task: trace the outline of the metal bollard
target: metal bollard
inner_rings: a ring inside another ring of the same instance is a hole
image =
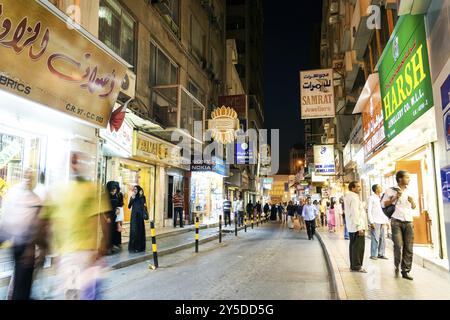
[[[256,222],[258,228],[259,226],[259,215],[257,212],[256,217]]]
[[[239,235],[238,234],[238,225],[236,221],[235,226],[235,236]],[[239,216],[238,219],[239,221]]]
[[[247,231],[247,215],[245,215],[244,218],[244,229],[246,233]]]
[[[198,253],[199,241],[199,219],[200,218],[196,217],[195,228],[195,252]]]
[[[254,224],[254,214],[251,214],[251,227],[253,230]]]
[[[222,241],[222,215],[219,215],[219,243],[223,242]]]
[[[151,228],[151,232],[152,248],[154,264],[155,268],[157,268],[159,267],[157,253],[156,235],[154,222],[152,220],[150,223]]]

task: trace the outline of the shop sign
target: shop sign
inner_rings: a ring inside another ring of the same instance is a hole
[[[174,146],[172,146],[162,141],[145,134],[135,131],[134,130],[133,152],[133,156],[135,156],[157,161],[173,164],[177,164],[179,160],[179,150]]]
[[[380,78],[380,87],[384,118],[384,123],[387,142],[390,141],[433,106],[433,97],[425,28],[424,15],[405,15],[400,17],[397,23],[394,31],[379,61],[378,67]]]
[[[119,129],[120,130],[111,130],[109,122],[106,129],[100,129],[100,136],[104,139],[109,143],[114,144],[114,145],[130,154],[131,154],[132,150],[133,140],[133,127],[129,125],[125,120]]]
[[[385,129],[384,125],[383,114],[379,92],[379,85],[377,85],[374,92],[364,107],[362,112],[362,116],[364,137],[364,154],[366,159],[379,149],[383,145],[385,141]]]
[[[223,176],[228,176],[228,167],[222,159],[215,157],[211,158],[213,159],[199,159],[201,160],[192,159],[190,167],[191,172],[214,172]]]
[[[239,119],[246,119],[248,118],[247,113],[247,95],[230,95],[228,96],[219,96],[218,101],[219,105],[222,106],[226,106],[231,108],[235,110]]]
[[[301,109],[301,118],[303,119],[326,118],[335,116],[334,94],[333,77],[333,69],[322,69],[320,70],[301,71],[300,74]]]
[[[314,145],[314,159],[315,173],[319,175],[334,175],[336,171],[335,170],[335,162],[334,145]]]
[[[112,109],[117,98],[122,84],[126,84],[127,71],[126,67],[114,59],[75,28],[69,28],[64,20],[51,12],[36,0],[17,0],[0,2],[0,23],[3,27],[0,37],[0,89],[40,103],[57,110],[88,122],[96,126],[106,128]]]
[[[256,162],[255,156],[253,150],[253,143],[249,143],[245,142],[243,143],[236,143],[236,164],[240,165],[241,164],[255,164]]]
[[[351,142],[349,141],[345,146],[343,150],[343,161],[344,167],[349,163],[351,162]]]

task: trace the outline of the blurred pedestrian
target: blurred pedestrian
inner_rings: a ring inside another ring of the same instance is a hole
[[[176,192],[172,199],[172,201],[174,209],[173,220],[174,228],[176,228],[177,220],[178,217],[180,221],[180,228],[183,228],[183,216],[184,202],[184,198],[181,194],[181,190],[176,190]]]
[[[144,223],[146,211],[148,215],[146,200],[143,189],[138,185],[134,186],[130,201],[129,200],[128,208],[131,209],[130,232],[128,248],[128,251],[132,253],[144,252],[146,248],[145,223]]]
[[[351,271],[366,273],[367,271],[362,267],[363,263],[365,247],[365,231],[367,227],[366,213],[360,198],[359,194],[361,191],[360,183],[356,181],[352,181],[349,185],[349,192],[346,194],[344,199],[346,212],[346,222],[350,237],[349,251]]]
[[[384,213],[381,206],[381,199],[382,187],[377,184],[372,186],[373,194],[369,197],[368,202],[368,221],[370,226],[371,232],[371,253],[370,258],[374,260],[378,259],[387,259],[385,255],[385,225],[389,223],[389,219],[387,217]]]
[[[334,198],[332,198],[330,203],[330,207],[328,208],[328,212],[327,216],[328,220],[328,228],[329,232],[335,232],[336,218],[336,202]]]
[[[42,237],[43,219],[41,215],[41,210],[43,203],[41,198],[32,190],[33,180],[33,171],[30,169],[26,169],[23,174],[22,181],[10,189],[4,200],[3,207],[3,216],[0,225],[0,237],[2,241],[9,240],[12,242],[12,249],[14,261],[14,271],[10,285],[8,298],[14,300],[29,300],[31,297],[31,292],[36,259],[36,245],[40,245],[45,238],[37,239]],[[41,252],[41,258],[45,253]]]
[[[293,221],[296,209],[292,201],[289,201],[289,203],[287,207],[287,216],[288,214],[287,221],[288,222],[287,224],[289,229],[293,229]]]
[[[83,153],[74,152],[70,160],[72,178],[67,184],[56,189],[53,193],[45,213],[46,217],[50,219],[53,233],[53,249],[58,258],[57,271],[59,280],[59,290],[66,300],[90,300],[99,299],[99,291],[100,277],[103,264],[101,258],[107,251],[107,246],[110,236],[107,232],[110,227],[107,220],[107,213],[111,211],[110,199],[107,193],[91,181],[92,177],[90,171],[91,156]],[[103,241],[98,243],[98,230],[103,230]]]
[[[279,221],[283,223],[283,207],[281,203],[280,202],[277,206],[278,216]]]
[[[306,203],[303,207],[302,212],[302,216],[304,219],[306,224],[306,228],[309,241],[314,239],[316,224],[316,219],[319,215],[319,211],[316,205],[312,205],[311,203],[311,199],[309,196],[306,201]]]
[[[344,227],[344,238],[345,240],[349,240],[349,234],[348,232],[346,220],[345,209],[344,200],[342,196],[340,199],[341,211],[341,215]]]
[[[231,227],[231,204],[228,194],[223,203],[224,221],[226,227],[229,224]]]
[[[269,215],[270,207],[268,202],[266,202],[263,208],[263,211],[266,217],[269,219]]]
[[[240,226],[243,224],[244,214],[244,203],[242,197],[242,195],[240,195],[238,200],[236,202],[237,219],[236,223]]]
[[[326,204],[326,200],[324,199],[323,198],[320,202],[319,206],[320,208],[320,217],[321,227],[327,226],[326,225],[326,208],[327,210]]]

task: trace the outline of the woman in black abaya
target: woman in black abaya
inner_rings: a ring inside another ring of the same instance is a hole
[[[144,212],[146,209],[146,201],[143,190],[140,186],[136,185],[133,189],[133,194],[129,202],[128,208],[131,209],[130,233],[130,237],[129,241],[128,250],[133,253],[145,251],[146,245],[145,229],[144,218]]]

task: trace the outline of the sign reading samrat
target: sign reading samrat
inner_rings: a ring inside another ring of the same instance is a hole
[[[301,118],[303,119],[326,118],[335,116],[334,94],[333,75],[333,69],[320,69],[322,70],[301,71],[300,74],[301,110]]]
[[[53,13],[42,4],[34,0],[0,0],[0,89],[37,102],[88,122],[98,127],[106,128],[114,104],[117,99],[122,83],[126,83],[126,67],[112,57],[77,30],[68,28],[67,22]]]
[[[391,140],[411,124],[433,106],[433,97],[424,20],[424,14],[418,15],[404,15],[399,18],[394,31],[380,59],[378,67],[380,78],[380,87],[384,118],[384,123],[387,142]]]

